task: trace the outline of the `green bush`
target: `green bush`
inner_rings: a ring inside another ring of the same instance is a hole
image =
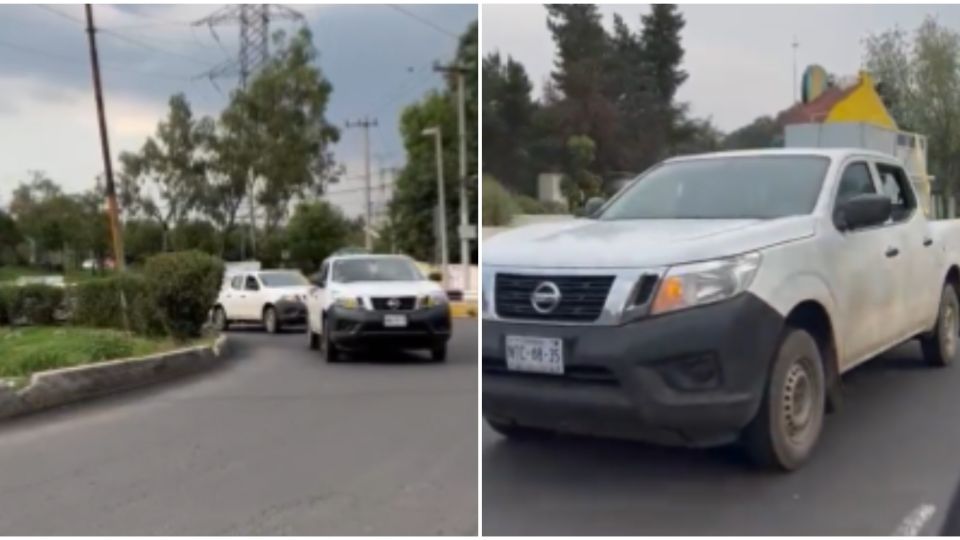
[[[149,258],[145,264],[144,275],[149,285],[149,299],[168,335],[179,341],[200,336],[203,326],[216,299],[222,282],[224,267],[222,262],[216,258],[198,251],[187,251],[161,254]]]
[[[30,284],[22,286],[0,286],[0,323],[9,324],[23,320],[28,324],[39,325],[48,325],[56,322],[56,313],[64,304],[64,288],[41,284]]]
[[[12,299],[12,295],[13,287],[7,286],[0,286],[0,326],[11,325],[10,312],[10,306]]]
[[[508,225],[513,218],[519,211],[517,204],[509,193],[497,180],[490,176],[484,176],[482,183],[482,226],[501,226]]]
[[[151,303],[148,282],[141,274],[125,273],[119,275],[91,280],[76,285],[73,290],[74,306],[71,319],[74,325],[91,327],[125,329],[120,292],[122,291],[126,300],[128,321],[130,330],[141,335],[158,335],[163,333],[164,329],[157,311]]]

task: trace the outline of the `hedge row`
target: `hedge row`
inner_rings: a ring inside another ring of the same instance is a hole
[[[64,290],[60,288],[42,284],[30,284],[21,287],[6,286],[0,287],[0,324],[10,324],[23,318],[31,324],[41,325],[54,323],[57,318],[57,312],[64,307]]]
[[[23,322],[36,325],[46,325],[56,322],[58,309],[69,313],[69,321],[74,325],[124,329],[122,300],[126,301],[129,330],[141,335],[167,335],[179,340],[199,336],[220,288],[224,268],[221,261],[201,252],[191,251],[157,255],[147,260],[142,274],[129,273],[80,283],[67,289],[39,284],[20,287],[0,287],[0,325]]]

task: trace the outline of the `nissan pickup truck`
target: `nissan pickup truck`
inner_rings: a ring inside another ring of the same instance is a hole
[[[451,336],[451,315],[447,295],[436,281],[440,276],[424,276],[411,257],[400,255],[345,254],[328,257],[321,265],[306,300],[308,345],[310,349],[319,350],[327,363],[341,362],[344,353],[358,350],[380,348],[392,349],[428,349],[434,362],[446,361],[448,342]]]
[[[634,438],[656,443],[707,446],[739,442],[759,465],[782,470],[796,470],[810,457],[823,428],[825,412],[840,405],[842,374],[906,340],[919,339],[926,363],[940,367],[955,361],[960,333],[957,288],[960,284],[960,225],[954,221],[928,221],[918,207],[916,193],[901,163],[890,155],[855,149],[781,149],[715,153],[675,158],[656,165],[620,190],[610,201],[588,202],[589,218],[523,227],[499,235],[484,243],[482,278],[482,413],[490,428],[511,439],[563,432],[586,435]]]

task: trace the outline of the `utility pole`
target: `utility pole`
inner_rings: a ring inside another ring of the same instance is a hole
[[[108,212],[112,239],[115,268],[120,271],[124,271],[125,265],[123,239],[120,229],[119,214],[107,132],[100,74],[98,55],[96,47],[95,31],[91,4],[85,4],[86,21],[93,79],[98,118],[102,155],[104,166]]]
[[[470,238],[467,233],[469,226],[469,219],[467,195],[466,131],[465,120],[465,97],[464,82],[465,76],[469,71],[465,65],[459,64],[452,64],[445,66],[434,64],[434,71],[446,73],[452,73],[456,76],[457,84],[458,114],[459,175],[459,209],[460,225],[459,229],[460,245],[460,255],[462,270],[462,284],[464,292],[470,287],[469,279],[470,273]]]
[[[797,95],[798,90],[797,83],[797,51],[799,44],[796,36],[794,35],[792,44],[793,54],[793,65],[792,69],[793,81],[793,100],[795,104],[798,100]]]
[[[246,89],[250,77],[269,60],[269,26],[271,18],[292,20],[304,23],[305,19],[301,13],[281,5],[271,4],[240,4],[226,6],[206,17],[192,23],[192,26],[207,26],[217,40],[215,27],[224,24],[239,24],[239,53],[237,62],[231,61],[205,74],[211,79],[234,74],[239,67],[239,85],[242,90]],[[256,256],[256,245],[255,178],[252,171],[248,171],[248,210],[250,222],[250,233],[251,255]]]
[[[364,157],[365,163],[364,167],[365,217],[365,246],[368,251],[372,251],[372,236],[371,232],[372,224],[372,208],[371,185],[370,162],[369,133],[369,127],[377,127],[377,119],[364,118],[353,122],[347,120],[346,125],[347,128],[362,128],[364,136]]]
[[[449,261],[447,235],[445,185],[443,171],[442,134],[440,125],[424,129],[421,135],[428,136],[433,136],[435,144],[435,148],[438,189],[438,223],[441,256],[442,278],[442,284],[446,289]]]

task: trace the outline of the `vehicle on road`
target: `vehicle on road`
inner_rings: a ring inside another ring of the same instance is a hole
[[[261,323],[269,333],[279,333],[285,325],[303,324],[306,319],[305,300],[311,284],[298,270],[241,270],[226,275],[212,315],[215,326],[221,330],[226,330],[234,322]]]
[[[411,258],[399,255],[344,254],[333,256],[323,262],[307,299],[307,330],[310,349],[320,349],[327,362],[339,362],[343,351],[381,347],[430,350],[433,361],[445,361],[451,331],[450,308],[446,294],[437,283],[423,276]]]
[[[825,409],[839,406],[842,374],[899,343],[918,338],[928,364],[944,367],[957,357],[960,271],[960,223],[928,220],[918,208],[916,193],[901,163],[890,155],[857,149],[781,149],[716,153],[669,159],[644,173],[609,200],[588,202],[589,218],[525,227],[498,235],[484,245],[482,317],[483,414],[490,427],[512,439],[554,431],[631,438],[669,444],[705,446],[741,441],[757,463],[786,470],[796,469],[808,459],[822,431]]]

